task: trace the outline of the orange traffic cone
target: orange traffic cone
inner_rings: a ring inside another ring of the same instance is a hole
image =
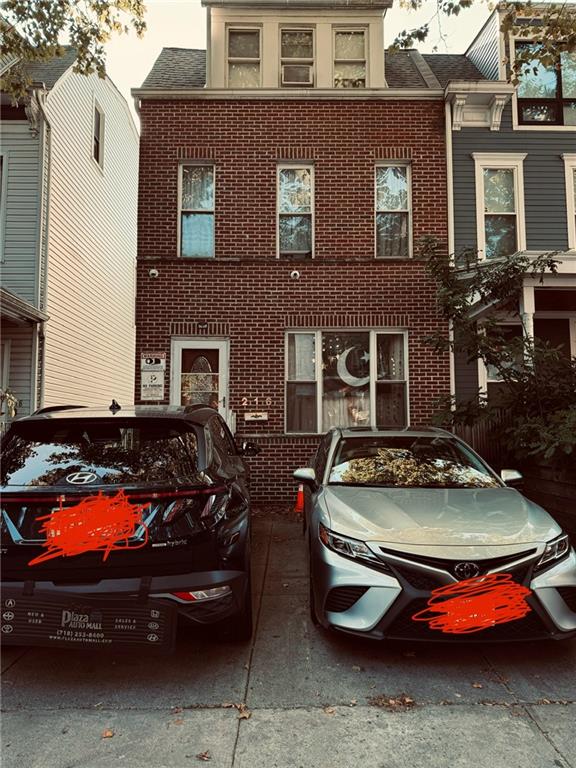
[[[304,485],[300,484],[298,488],[294,509],[294,513],[298,514],[302,514],[304,511],[305,498],[304,495]]]

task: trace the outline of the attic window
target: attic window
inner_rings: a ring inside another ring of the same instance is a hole
[[[98,104],[94,104],[93,132],[93,144],[92,155],[94,159],[99,165],[101,167],[103,167],[104,134],[104,114]]]
[[[366,31],[362,29],[336,29],[334,35],[334,88],[366,88]]]
[[[260,30],[256,28],[237,28],[228,30],[228,86],[232,88],[255,88],[260,86],[260,61],[261,57],[260,44]]]

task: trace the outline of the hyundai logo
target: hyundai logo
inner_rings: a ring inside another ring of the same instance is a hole
[[[480,570],[479,566],[475,563],[471,562],[463,562],[457,564],[454,568],[454,572],[458,579],[463,580],[472,578],[476,577],[480,574]]]
[[[83,485],[89,484],[93,482],[97,479],[97,475],[92,472],[83,472],[81,471],[72,473],[66,476],[66,481],[72,484]]]

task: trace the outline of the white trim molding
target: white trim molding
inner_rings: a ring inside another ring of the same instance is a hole
[[[484,182],[484,170],[488,169],[503,170],[512,170],[514,175],[515,212],[516,220],[516,247],[515,252],[526,250],[524,191],[523,162],[526,157],[526,153],[517,154],[505,153],[475,153],[471,154],[475,164],[476,209],[477,229],[477,248],[480,260],[486,259],[485,224]]]
[[[565,169],[566,197],[567,222],[568,236],[568,246],[570,250],[576,250],[576,154],[570,154],[564,153],[562,157],[564,161]]]
[[[456,131],[469,127],[489,127],[491,131],[499,131],[504,108],[514,93],[514,86],[508,83],[499,81],[487,81],[485,82],[450,82],[445,90],[445,97],[446,103],[452,105],[452,128]]]

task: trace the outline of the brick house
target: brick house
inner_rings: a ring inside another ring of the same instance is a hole
[[[251,438],[263,447],[253,464],[253,495],[260,500],[281,500],[293,492],[292,469],[307,462],[322,433],[335,424],[400,426],[429,423],[437,396],[450,391],[450,360],[425,345],[424,337],[439,329],[449,331],[437,313],[434,288],[416,251],[420,237],[431,234],[447,245],[448,225],[444,87],[450,78],[479,76],[475,66],[464,56],[423,57],[415,51],[384,55],[383,24],[392,0],[296,0],[290,3],[258,0],[202,0],[208,15],[207,51],[165,48],[142,86],[134,91],[141,118],[138,249],[136,401],[180,404],[215,401],[240,438]]]

